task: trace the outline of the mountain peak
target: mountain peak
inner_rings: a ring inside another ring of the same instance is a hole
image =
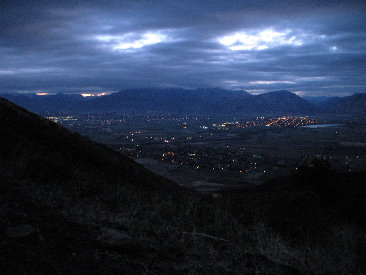
[[[295,95],[295,94],[287,90],[280,90],[276,91],[270,92],[263,94],[261,95],[280,95],[282,96]]]
[[[315,113],[319,110],[312,104],[304,99],[289,91],[285,90],[281,90],[258,95],[255,101],[262,106],[264,110],[267,110],[267,112],[271,112],[276,111],[277,114],[299,114],[306,115]]]

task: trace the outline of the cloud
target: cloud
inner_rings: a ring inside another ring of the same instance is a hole
[[[95,39],[102,42],[107,46],[111,47],[114,50],[122,50],[135,49],[139,49],[145,46],[152,45],[159,43],[165,42],[167,40],[167,36],[160,32],[147,32],[142,34],[138,35],[134,33],[130,33],[123,35],[118,36],[114,35],[96,35]]]
[[[244,32],[238,32],[231,35],[225,36],[218,39],[219,43],[220,43],[226,46],[231,50],[235,51],[240,50],[264,50],[275,47],[284,46],[282,45],[300,46],[304,44],[302,40],[297,37],[293,35],[289,35],[291,32],[291,30],[286,30],[283,32],[274,31],[271,29],[266,29],[261,31],[251,34]]]
[[[2,10],[7,11],[0,14],[0,51],[2,59],[0,66],[0,92],[29,91],[60,92],[81,92],[85,93],[109,91],[117,91],[124,88],[143,87],[183,87],[187,88],[214,87],[267,91],[278,89],[288,89],[310,95],[333,95],[365,91],[366,31],[366,16],[365,3],[361,1],[344,2],[314,1],[258,1],[252,3],[237,1],[176,1],[172,0],[142,1],[14,1],[0,2]]]

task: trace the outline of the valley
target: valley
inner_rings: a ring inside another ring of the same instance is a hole
[[[205,193],[210,193],[227,188],[239,188],[262,183],[272,178],[292,174],[299,166],[308,165],[315,158],[327,159],[333,169],[340,172],[349,172],[366,170],[366,124],[350,116],[327,116],[297,117],[293,116],[271,117],[207,117],[160,115],[139,116],[131,114],[110,113],[101,115],[96,114],[50,117],[48,118],[72,130],[88,137],[130,157],[152,171],[183,185]]]

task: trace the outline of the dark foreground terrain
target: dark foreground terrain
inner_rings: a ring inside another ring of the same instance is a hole
[[[2,274],[69,274],[107,273],[138,274],[322,274],[366,274],[366,245],[365,222],[366,173],[334,173],[325,161],[315,160],[308,166],[299,168],[296,173],[285,178],[278,178],[259,186],[240,190],[227,190],[217,194],[214,198],[198,194],[150,172],[140,165],[103,145],[91,141],[49,121],[16,106],[0,98],[0,269]]]

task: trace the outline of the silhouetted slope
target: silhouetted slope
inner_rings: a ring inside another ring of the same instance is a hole
[[[108,271],[118,273],[122,270],[128,273],[144,273],[143,263],[147,261],[147,255],[144,249],[139,243],[139,229],[147,230],[140,220],[143,216],[164,215],[169,219],[183,203],[183,199],[194,198],[193,193],[171,182],[152,173],[130,159],[110,149],[71,132],[64,128],[46,119],[42,118],[0,98],[0,163],[1,193],[0,213],[1,229],[0,248],[2,252],[0,258],[0,270],[5,270],[10,273],[27,273],[30,269],[34,273],[58,273],[71,272],[84,273]],[[111,231],[113,235],[105,237],[103,232]],[[115,218],[123,212],[123,218]],[[118,257],[119,263],[112,259]],[[137,225],[131,225],[134,219]],[[131,218],[134,214],[139,218]],[[103,238],[107,238],[107,244]]]
[[[87,101],[87,99],[78,94],[58,94],[54,95],[38,96],[34,94],[0,94],[3,97],[16,104],[33,112],[44,115],[51,113],[64,113],[71,112],[76,109],[83,101]]]
[[[6,170],[2,172],[13,178],[25,178],[46,181],[61,180],[69,181],[78,180],[97,183],[112,182],[126,183],[135,185],[144,184],[157,189],[161,186],[166,186],[172,189],[179,188],[177,185],[157,176],[130,159],[103,146],[71,132],[55,123],[37,116],[6,101],[1,99],[0,112],[0,124],[2,129],[0,151]]]

